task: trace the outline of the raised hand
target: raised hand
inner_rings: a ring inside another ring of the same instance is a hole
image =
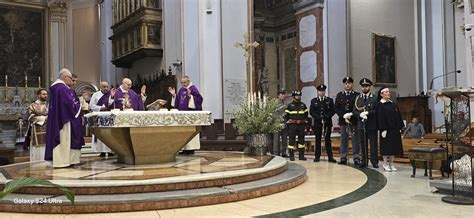
[[[187,94],[190,98],[191,96],[191,90],[189,88],[185,88],[187,89]]]
[[[176,95],[176,91],[175,88],[171,87],[169,87],[168,90],[171,95],[174,96]]]
[[[116,90],[117,89],[113,88],[109,91],[111,92],[111,96],[112,98],[115,97]]]

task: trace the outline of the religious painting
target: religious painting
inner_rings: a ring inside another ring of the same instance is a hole
[[[0,5],[0,44],[3,46],[0,49],[0,65],[1,85],[5,85],[5,79],[8,79],[8,86],[24,86],[26,77],[27,76],[29,86],[38,86],[39,78],[43,75],[44,67],[44,35],[43,31],[44,17],[44,10]]]
[[[379,86],[383,86],[396,87],[396,67],[395,44],[395,37],[383,34],[372,33],[372,73],[375,85]]]

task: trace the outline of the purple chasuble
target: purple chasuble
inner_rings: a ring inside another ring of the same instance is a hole
[[[52,160],[53,156],[53,150],[60,142],[60,131],[67,122],[72,122],[76,114],[80,108],[80,104],[74,102],[76,101],[72,95],[69,87],[63,83],[57,83],[50,87],[49,92],[49,99],[48,118],[46,136],[45,160]],[[72,125],[71,123],[71,131],[74,131]]]
[[[144,109],[144,107],[141,96],[131,89],[130,90],[129,88],[128,93],[131,103],[131,107],[136,111],[143,111]],[[123,110],[122,100],[123,98],[123,91],[120,86],[119,88],[116,89],[116,91],[114,101],[114,102],[110,107],[110,109],[114,109],[114,108],[118,109]]]
[[[81,149],[83,145],[85,145],[83,129],[83,124],[82,126],[83,119],[83,115],[82,111],[81,111],[79,116],[71,121],[71,131],[72,135],[71,140],[71,148],[74,149]],[[77,104],[78,107],[80,107],[80,102],[74,89],[70,89],[71,94],[74,98],[74,104]]]
[[[105,105],[108,109],[109,107],[108,103],[109,104],[110,91],[105,94],[98,100],[97,105],[100,106]]]
[[[186,88],[182,87],[177,94],[175,100],[175,105],[173,106],[179,110],[187,111],[188,110],[194,110],[198,111],[202,110],[202,105],[203,99],[201,95],[195,85],[192,85],[188,88]],[[196,108],[193,109],[188,107],[189,102],[190,98],[188,95],[188,90],[190,91],[192,96],[193,96],[195,105]]]

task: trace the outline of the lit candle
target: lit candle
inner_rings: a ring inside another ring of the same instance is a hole
[[[25,81],[29,80],[28,79],[27,75],[25,75]]]

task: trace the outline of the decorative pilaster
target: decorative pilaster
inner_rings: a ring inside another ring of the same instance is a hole
[[[324,1],[321,0],[317,1],[305,1],[293,4],[296,11],[296,19],[297,37],[296,41],[297,75],[298,87],[302,92],[302,101],[309,102],[316,94],[316,86],[324,83],[323,36],[323,15]]]
[[[48,4],[50,17],[51,36],[50,37],[51,41],[50,42],[51,48],[50,55],[51,70],[52,74],[51,75],[50,81],[54,81],[56,79],[60,69],[66,66],[66,49],[67,45],[66,41],[67,21],[67,13],[68,7],[67,3],[61,2],[53,2]]]

